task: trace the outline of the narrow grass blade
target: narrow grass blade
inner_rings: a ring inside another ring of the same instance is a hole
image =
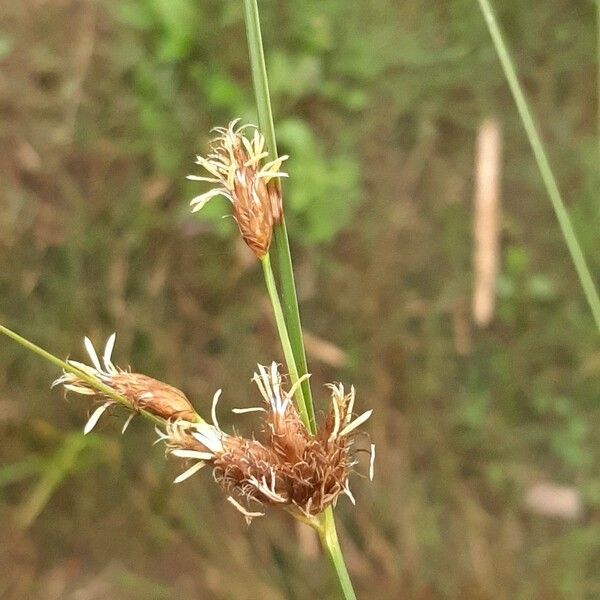
[[[273,253],[279,283],[282,308],[298,372],[300,377],[308,372],[297,297],[287,230],[284,217],[274,230]],[[268,83],[257,2],[253,0],[244,0],[245,18],[252,75],[257,107],[259,125],[272,159],[277,158],[277,149]],[[300,386],[307,405],[313,406],[311,390],[309,380],[304,380]]]
[[[556,214],[564,239],[570,253],[582,287],[597,326],[600,331],[600,299],[567,211],[540,137],[520,83],[512,60],[504,40],[489,0],[478,0],[506,78],[511,91],[528,138],[544,184]]]

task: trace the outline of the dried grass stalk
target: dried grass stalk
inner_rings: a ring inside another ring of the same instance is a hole
[[[475,169],[474,228],[474,283],[472,303],[474,320],[478,326],[485,327],[490,323],[494,315],[496,296],[496,281],[499,267],[500,231],[499,227],[500,197],[501,141],[500,126],[496,120],[488,119],[482,123],[479,133]]]

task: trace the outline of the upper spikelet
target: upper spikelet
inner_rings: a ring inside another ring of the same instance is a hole
[[[191,202],[193,212],[200,210],[209,200],[216,196],[221,195],[229,199],[233,206],[233,215],[237,223],[243,239],[259,259],[268,252],[273,234],[273,226],[282,219],[282,206],[280,190],[275,180],[288,175],[280,170],[282,163],[289,157],[283,156],[272,161],[264,162],[269,153],[265,149],[265,140],[256,127],[251,125],[236,127],[239,119],[231,122],[227,128],[214,128],[218,136],[210,143],[210,151],[206,157],[198,156],[196,162],[209,173],[210,177],[191,175],[187,179],[217,184],[212,189],[194,198]],[[253,135],[246,135],[245,130],[253,130]]]

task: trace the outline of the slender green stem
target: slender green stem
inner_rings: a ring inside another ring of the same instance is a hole
[[[342,594],[345,600],[356,600],[356,596],[346,567],[342,551],[339,542],[335,525],[333,510],[329,506],[325,511],[322,516],[323,527],[318,530],[321,543],[327,554],[336,573]]]
[[[289,373],[293,384],[299,380],[299,376],[291,344],[273,274],[269,252],[261,260],[266,285],[273,309],[277,328]],[[307,402],[299,385],[295,393],[296,401],[302,419],[308,430],[314,434],[316,431],[314,411],[311,403]]]
[[[272,302],[276,311],[276,304],[280,305],[281,316],[275,318],[285,323],[285,328],[278,326],[285,352],[286,341],[291,348],[297,373],[301,376],[307,374],[307,365],[287,230],[284,217],[275,228],[273,244],[278,277],[281,285],[281,303]],[[245,18],[249,49],[249,53],[260,128],[264,136],[272,158],[277,158],[277,151],[260,24],[257,0],[244,0]],[[319,530],[321,542],[330,559],[345,599],[352,600],[356,598],[344,561],[336,530],[332,509],[328,508],[322,516],[323,523]],[[306,380],[302,382],[302,390],[306,408],[311,416],[312,430],[314,432],[314,410],[309,382]],[[265,271],[268,286],[272,285],[271,300],[279,299],[270,267],[268,275]]]
[[[72,373],[106,396],[125,406],[131,410],[131,403],[123,396],[117,393],[111,388],[102,382],[87,373],[78,369],[69,363],[60,359],[37,345],[4,326],[0,324],[0,332],[12,339],[23,347],[33,352],[44,359],[67,372]],[[138,411],[146,418],[160,425],[164,425],[164,420],[151,414],[143,410]]]
[[[489,0],[478,0],[505,75],[513,96],[531,146],[546,189],[551,201],[567,246],[570,253],[582,287],[597,326],[600,330],[600,299],[583,253],[580,246],[547,157],[543,144],[537,130],[511,58],[499,27],[496,18]]]
[[[292,263],[285,218],[283,217],[280,223],[275,226],[273,246],[277,273],[281,286],[281,298],[282,308],[298,372],[301,377],[308,372]],[[277,158],[277,147],[269,91],[258,8],[256,0],[244,0],[245,18],[252,75],[257,107],[259,125],[272,159]],[[304,397],[311,408],[313,403],[309,380],[304,380],[301,385]]]

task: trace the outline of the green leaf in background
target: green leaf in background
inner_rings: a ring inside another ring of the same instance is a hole
[[[334,238],[336,234],[348,224],[361,197],[360,182],[360,172],[358,162],[352,155],[328,154],[326,144],[317,139],[310,128],[303,122],[297,119],[289,119],[280,123],[277,128],[278,138],[282,151],[289,154],[290,158],[285,167],[290,175],[290,180],[285,182],[285,199],[290,230],[293,234],[294,240],[306,244],[325,242]]]

